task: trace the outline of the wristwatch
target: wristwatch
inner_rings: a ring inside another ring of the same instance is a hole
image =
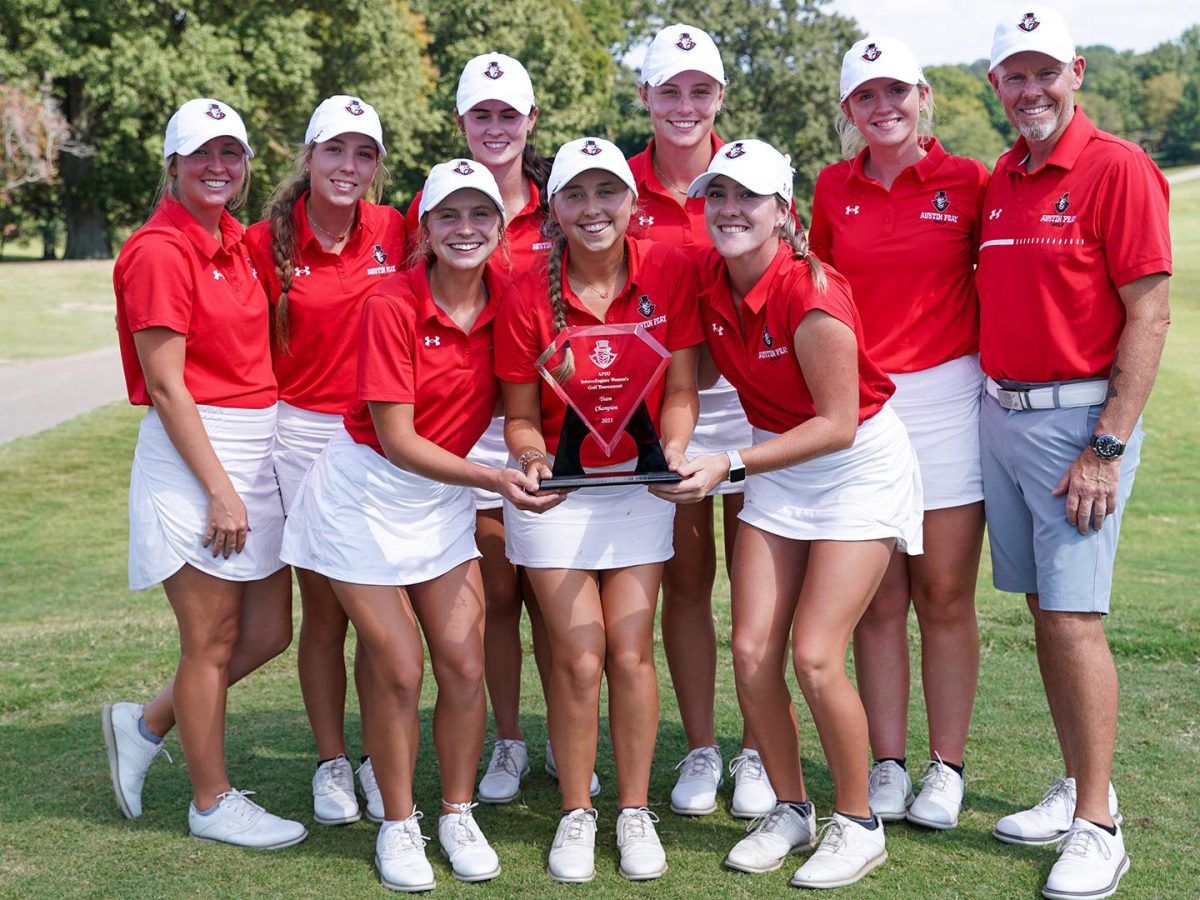
[[[729,472],[727,480],[732,483],[742,482],[746,477],[746,468],[737,450],[729,450],[725,452],[729,462]]]
[[[1125,444],[1113,434],[1099,434],[1094,436],[1089,446],[1101,460],[1110,461],[1118,458],[1125,452]]]

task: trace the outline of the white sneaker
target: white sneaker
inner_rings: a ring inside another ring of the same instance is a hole
[[[929,762],[920,793],[908,808],[907,821],[937,830],[944,830],[956,827],[963,797],[964,785],[962,776],[946,765],[936,753],[936,758]]]
[[[530,771],[526,746],[523,741],[499,739],[495,743],[488,767],[479,784],[478,793],[481,802],[496,804],[507,803],[516,798],[521,788],[521,781]]]
[[[1042,891],[1043,896],[1052,900],[1098,900],[1112,896],[1116,892],[1121,878],[1129,868],[1131,862],[1125,851],[1122,832],[1118,826],[1116,835],[1111,835],[1091,822],[1077,818],[1059,846],[1059,857],[1052,868]]]
[[[189,805],[188,822],[191,835],[199,840],[225,843],[254,849],[273,850],[293,846],[305,840],[308,835],[306,828],[299,822],[281,818],[268,812],[247,797],[254,792],[232,789],[219,795],[217,809],[210,814],[202,815],[193,804]]]
[[[723,762],[718,748],[713,745],[692,750],[674,767],[681,771],[670,797],[670,810],[679,815],[701,816],[713,813],[717,807],[716,798],[717,792],[723,782]]]
[[[430,890],[435,887],[434,873],[426,857],[425,844],[429,839],[421,833],[419,821],[424,815],[414,809],[412,816],[402,820],[384,821],[377,835],[375,863],[383,886],[395,891],[414,892]]]
[[[127,702],[104,704],[102,711],[102,728],[107,751],[111,781],[119,808],[125,817],[133,819],[142,815],[141,795],[147,770],[160,753],[173,762],[163,742],[153,742],[142,736],[138,727],[143,711],[143,705]]]
[[[595,810],[579,808],[564,815],[560,818],[553,844],[549,854],[547,872],[553,880],[564,883],[582,883],[591,881],[595,876],[594,855],[597,814]]]
[[[906,769],[892,759],[874,764],[869,777],[869,807],[872,813],[885,822],[905,820],[908,806],[914,801],[911,779]]]
[[[488,880],[500,875],[500,866],[497,855],[486,839],[471,813],[477,803],[445,804],[459,811],[453,814],[445,814],[440,817],[438,831],[441,848],[451,865],[453,877],[463,882],[475,882]]]
[[[544,771],[553,779],[558,780],[558,774],[551,746],[547,740]],[[601,792],[601,786],[597,773],[593,771],[589,787],[590,796],[594,798]]]
[[[385,818],[385,813],[381,793],[374,775],[372,763],[369,757],[356,769],[360,787],[366,802],[365,813],[367,820],[376,823],[382,823]]]
[[[747,828],[748,836],[740,840],[731,850],[724,861],[725,866],[744,872],[757,873],[773,871],[779,868],[788,854],[798,849],[806,849],[814,846],[816,829],[814,812],[810,802],[808,815],[801,814],[791,804],[779,803],[768,813],[759,817]]]
[[[1074,778],[1061,778],[1051,785],[1040,802],[1032,808],[1003,817],[997,824],[992,833],[993,837],[1003,842],[1021,845],[1047,845],[1062,839],[1073,825],[1076,799],[1076,786]],[[1109,810],[1112,817],[1118,825],[1122,820],[1115,791],[1110,782],[1108,790]]]
[[[318,766],[312,781],[314,820],[321,825],[338,825],[354,823],[360,820],[361,814],[354,786],[354,774],[351,766],[345,755],[341,755]]]
[[[887,859],[883,824],[877,819],[876,828],[871,830],[835,812],[822,828],[820,844],[812,855],[794,874],[790,884],[797,887],[818,888],[835,888],[855,883]]]
[[[659,878],[668,870],[665,852],[657,835],[654,825],[660,819],[646,807],[624,809],[619,814],[616,827],[617,844],[620,855],[619,875],[630,880],[647,880]]]
[[[734,818],[752,819],[769,814],[775,807],[777,799],[759,755],[755,749],[742,748],[741,753],[730,762],[729,770],[734,780],[734,787],[730,812]]]

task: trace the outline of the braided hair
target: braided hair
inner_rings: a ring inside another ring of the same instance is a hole
[[[797,228],[795,221],[789,211],[781,230],[780,237],[793,251],[794,258],[803,260],[808,263],[811,278],[818,293],[823,293],[827,288],[827,280],[823,265],[816,255],[811,252],[807,231],[802,228]]]
[[[567,327],[567,310],[562,288],[564,255],[567,244],[566,235],[554,220],[548,216],[543,221],[542,229],[544,236],[551,240],[552,244],[546,263],[547,287],[551,305],[552,325],[556,334],[561,334]],[[569,342],[564,340],[562,361],[550,372],[557,382],[562,383],[571,378],[575,370],[574,354]]]

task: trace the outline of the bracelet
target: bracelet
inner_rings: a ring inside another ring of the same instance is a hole
[[[527,469],[529,464],[536,459],[547,459],[546,455],[543,451],[532,449],[524,452],[517,461],[518,466],[523,474],[527,473]]]

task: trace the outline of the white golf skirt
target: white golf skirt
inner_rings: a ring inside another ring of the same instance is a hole
[[[333,435],[342,427],[343,419],[341,415],[322,413],[299,408],[280,400],[278,407],[274,451],[274,466],[285,514],[289,512],[305,475]]]
[[[504,509],[506,555],[512,563],[533,568],[563,568],[587,570],[605,570],[666,561],[673,555],[674,504],[651,495],[644,484],[624,487],[584,488],[572,492],[561,504],[542,514],[523,511],[505,500]],[[635,462],[631,460],[625,463],[586,471],[597,474],[631,470]]]
[[[285,562],[349,583],[398,586],[420,583],[439,576],[463,562],[480,556],[475,543],[475,508],[469,488],[444,484],[396,467],[366,444],[356,444],[343,427],[334,435],[306,475],[286,520],[281,557]]]
[[[910,555],[921,555],[923,510],[921,479],[917,459],[901,421],[889,405],[858,427],[855,441],[851,447],[780,470],[746,477],[745,503],[739,519],[768,532],[795,540],[829,540],[856,541],[895,537],[898,549]],[[777,436],[769,431],[754,429],[755,444]]]
[[[504,439],[504,416],[495,416],[479,440],[466,457],[469,461],[489,467],[501,469],[510,466],[509,455]],[[503,506],[503,498],[497,493],[481,488],[471,488],[477,510],[495,509]]]
[[[142,421],[131,471],[129,501],[130,535],[128,570],[130,590],[140,590],[161,582],[187,564],[210,575],[232,581],[247,582],[263,578],[282,568],[280,553],[283,513],[271,460],[276,416],[276,406],[259,409],[236,409],[198,405],[200,417],[216,455],[246,507],[250,529],[243,552],[214,558],[203,542],[208,525],[208,499],[206,493],[169,438],[157,411],[152,407]]]
[[[752,442],[752,430],[735,389],[724,377],[720,376],[712,388],[699,391],[699,413],[697,423],[686,451],[689,460],[702,455],[717,454],[750,446]],[[732,483],[725,480],[710,493],[716,495],[742,493],[745,487],[744,482]]]
[[[923,487],[924,509],[931,510],[954,507],[981,501],[983,496],[979,426],[980,404],[984,379],[977,355],[968,355],[922,371],[890,375],[896,386],[896,393],[888,402],[904,424],[919,462]]]

